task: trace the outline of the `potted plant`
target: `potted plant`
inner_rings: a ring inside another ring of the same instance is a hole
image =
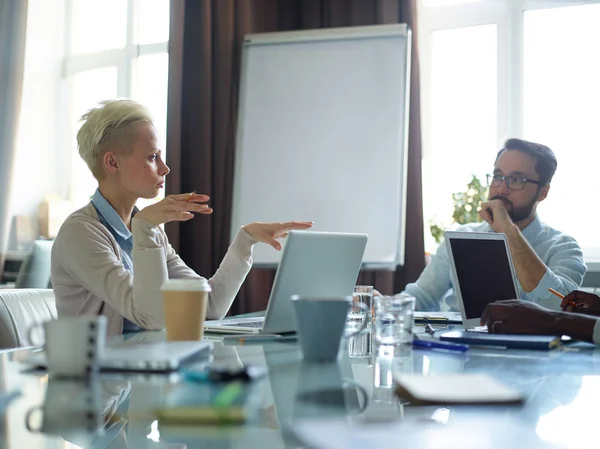
[[[474,174],[471,180],[468,184],[465,191],[452,194],[454,209],[452,217],[454,223],[459,224],[463,224],[475,222],[481,222],[482,220],[478,213],[481,208],[481,204],[487,200],[487,184],[482,182]],[[444,236],[445,228],[433,220],[430,221],[430,231],[437,244],[440,243]]]

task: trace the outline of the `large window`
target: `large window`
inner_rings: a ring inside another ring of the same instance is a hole
[[[85,204],[93,193],[97,183],[78,154],[75,140],[81,115],[102,100],[123,97],[133,98],[148,107],[154,118],[164,154],[165,145],[168,61],[169,0],[68,0],[66,10],[67,17],[66,52],[64,71],[67,112],[64,125],[65,147],[68,152],[67,160],[72,160],[69,190],[71,199],[76,207]],[[142,207],[149,202],[141,202],[138,206]]]
[[[419,35],[422,76],[424,202],[427,248],[432,251],[435,246],[427,225],[431,220],[447,224],[451,222],[453,192],[464,190],[473,173],[483,181],[485,174],[491,171],[496,153],[507,137],[519,137],[548,145],[555,152],[559,165],[549,196],[538,208],[542,220],[557,229],[573,236],[581,243],[587,261],[600,260],[600,235],[597,228],[600,216],[594,201],[600,189],[600,177],[596,172],[600,158],[600,133],[597,125],[600,121],[600,44],[600,1],[556,0],[421,0],[419,6]]]

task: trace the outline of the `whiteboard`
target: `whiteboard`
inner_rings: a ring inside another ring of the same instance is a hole
[[[246,35],[243,46],[234,175],[231,240],[241,225],[256,221],[315,221],[314,230],[367,233],[369,238],[362,263],[387,266],[403,265],[404,257],[410,32],[405,24]],[[261,265],[278,264],[281,253],[262,243],[254,247],[254,263]]]

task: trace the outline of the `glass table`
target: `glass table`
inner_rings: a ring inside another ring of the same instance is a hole
[[[489,349],[472,349],[464,355],[424,350],[407,350],[395,357],[379,356],[372,346],[369,334],[362,334],[348,341],[337,364],[312,364],[303,362],[300,349],[295,341],[237,344],[222,343],[220,337],[207,337],[215,341],[210,363],[231,367],[247,365],[265,366],[268,374],[245,387],[240,399],[246,410],[247,422],[235,425],[165,424],[153,414],[157,408],[209,405],[224,388],[223,384],[190,382],[178,374],[103,374],[90,382],[58,380],[44,373],[29,370],[20,361],[27,355],[28,349],[0,353],[0,391],[6,394],[17,389],[22,393],[6,404],[0,421],[2,448],[69,448],[78,447],[111,448],[290,448],[307,447],[289,430],[304,419],[325,422],[330,419],[345,423],[350,428],[371,423],[401,423],[411,419],[443,423],[464,415],[476,423],[491,419],[500,422],[508,418],[515,420],[533,432],[542,441],[569,448],[598,445],[596,429],[600,396],[600,350],[590,345],[576,344],[549,352]],[[398,400],[393,393],[392,372],[434,375],[454,373],[486,373],[523,393],[528,400],[521,406],[455,407],[416,407]],[[436,439],[437,426],[430,426],[423,431],[422,447],[454,447]],[[500,438],[499,445],[485,446],[474,440],[472,447],[520,447],[507,435]],[[137,337],[149,340],[165,339],[164,332],[142,332]],[[187,369],[201,369],[204,362],[198,362]],[[402,447],[402,432],[398,432],[398,447]]]

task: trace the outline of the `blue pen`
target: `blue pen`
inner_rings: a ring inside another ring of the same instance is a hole
[[[465,344],[460,344],[441,342],[425,340],[413,340],[413,348],[420,349],[438,349],[455,351],[464,352],[468,350],[469,346]]]

